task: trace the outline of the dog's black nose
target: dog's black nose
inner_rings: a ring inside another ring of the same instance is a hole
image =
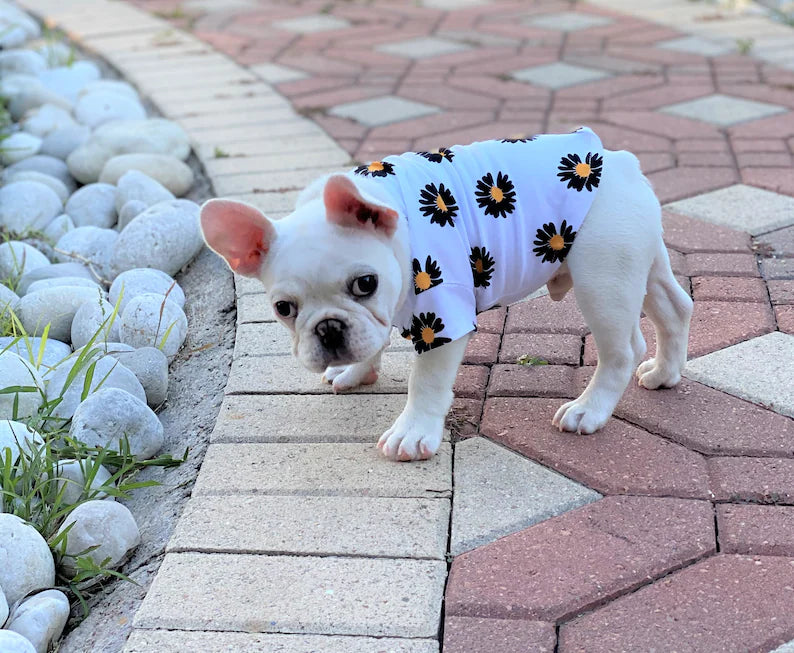
[[[324,348],[331,350],[336,350],[341,349],[344,343],[345,336],[344,332],[347,327],[345,323],[336,319],[325,319],[318,323],[315,328],[315,332]]]

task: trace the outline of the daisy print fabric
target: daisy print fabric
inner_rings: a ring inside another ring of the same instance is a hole
[[[449,343],[476,329],[476,313],[522,299],[544,285],[569,254],[605,171],[602,143],[589,128],[583,127],[570,134],[531,136],[490,141],[404,154],[365,164],[348,173],[362,183],[375,184],[409,223],[412,266],[412,290],[395,316],[395,325],[420,354]]]

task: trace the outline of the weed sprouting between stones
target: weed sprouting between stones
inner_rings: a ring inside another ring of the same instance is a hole
[[[138,471],[150,466],[173,467],[187,459],[188,451],[180,459],[167,454],[145,461],[131,453],[127,437],[122,438],[117,449],[91,446],[69,436],[69,420],[58,417],[54,412],[68,389],[75,383],[82,383],[81,400],[85,400],[89,393],[102,387],[107,375],[93,384],[97,361],[106,353],[100,344],[119,312],[120,296],[113,311],[79,352],[50,367],[42,363],[48,338],[49,324],[45,327],[36,346],[11,308],[5,307],[0,321],[4,334],[14,338],[0,353],[13,349],[36,369],[50,373],[69,358],[75,361],[58,396],[49,398],[31,372],[32,384],[11,386],[0,389],[0,395],[13,395],[11,430],[17,445],[17,451],[7,448],[0,449],[0,511],[13,514],[32,525],[48,543],[55,562],[57,584],[82,606],[82,618],[88,615],[87,595],[100,588],[103,580],[117,578],[133,582],[129,577],[109,567],[109,559],[98,562],[89,555],[97,546],[71,555],[66,553],[67,536],[71,527],[67,518],[75,508],[88,501],[109,497],[126,499],[133,490],[157,485],[157,481],[134,481]],[[40,393],[42,402],[35,414],[25,417],[19,416],[19,396],[26,393]],[[80,467],[82,482],[75,493],[76,480],[63,476],[62,467],[66,461],[75,461]],[[103,468],[111,470],[109,478],[98,484],[97,473]],[[63,566],[67,559],[74,572],[68,573]],[[72,498],[66,498],[68,488]]]

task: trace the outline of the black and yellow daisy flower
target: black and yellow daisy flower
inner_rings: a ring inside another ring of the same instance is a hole
[[[420,354],[450,342],[451,338],[439,337],[436,335],[444,329],[444,325],[442,319],[435,314],[430,312],[426,313],[421,313],[418,317],[414,315],[412,319],[412,325],[410,330],[411,338],[417,352]]]
[[[588,153],[583,162],[578,154],[570,154],[561,158],[558,168],[561,172],[556,174],[562,182],[568,182],[567,188],[574,188],[579,191],[586,187],[587,191],[592,191],[594,187],[598,187],[602,170],[603,158],[597,153]]]
[[[401,330],[401,334],[400,334],[403,339],[410,340],[412,339],[410,329],[406,328],[405,328]]]
[[[434,152],[424,151],[417,152],[417,154],[435,163],[439,163],[444,160],[452,161],[454,157],[454,152],[447,148],[441,147]]]
[[[491,173],[486,174],[477,183],[477,189],[475,193],[478,205],[485,210],[485,214],[495,217],[504,217],[514,211],[516,194],[514,190],[514,186],[506,174],[498,172],[495,184]]]
[[[494,259],[484,247],[475,247],[471,249],[470,260],[475,287],[488,287],[494,270]]]
[[[506,138],[500,140],[501,143],[524,143],[536,140],[536,136],[528,136],[530,137]]]
[[[394,175],[393,164],[383,161],[374,161],[370,163],[360,166],[355,169],[355,174],[366,176],[379,177],[385,177],[388,175]]]
[[[423,269],[418,259],[413,259],[413,277],[415,294],[419,294],[442,283],[441,271],[436,261],[431,260],[433,259],[428,254],[425,264],[425,268]]]
[[[449,189],[442,183],[437,188],[435,184],[427,184],[421,192],[421,196],[419,200],[420,206],[420,210],[425,217],[431,217],[430,222],[435,223],[443,227],[448,224],[454,227],[454,218],[457,216],[458,208],[456,201]]]
[[[542,229],[537,230],[535,243],[536,247],[532,249],[536,256],[542,256],[542,262],[553,262],[557,261],[562,262],[568,254],[574,241],[576,234],[572,227],[563,220],[558,231],[554,223],[550,223],[544,224]]]

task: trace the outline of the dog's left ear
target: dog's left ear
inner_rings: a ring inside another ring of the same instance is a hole
[[[332,175],[327,181],[324,190],[323,196],[328,221],[342,226],[363,229],[391,237],[396,229],[398,222],[398,215],[396,211],[363,198],[354,184],[346,175]]]
[[[222,199],[211,199],[201,207],[200,224],[202,234],[209,247],[224,258],[232,270],[244,276],[257,276],[265,259],[276,234],[274,226],[256,207],[240,202]]]

